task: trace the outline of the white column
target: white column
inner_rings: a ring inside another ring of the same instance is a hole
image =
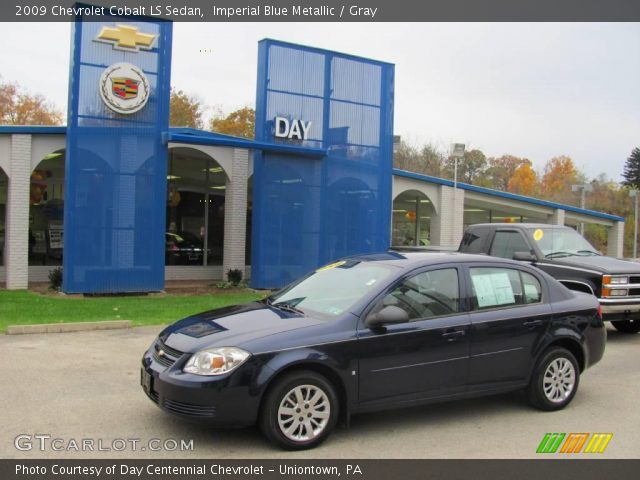
[[[565,210],[561,209],[555,209],[553,214],[552,214],[550,219],[550,223],[554,225],[564,225],[565,223]]]
[[[623,251],[624,229],[624,222],[617,221],[609,228],[608,235],[607,252],[608,256],[622,258],[624,255]]]
[[[457,247],[462,239],[464,226],[463,224],[464,210],[464,190],[459,188],[455,189],[447,186],[440,186],[438,192],[440,209],[437,216],[435,214],[431,222],[431,244],[436,246]],[[456,195],[454,198],[454,190]]]
[[[28,285],[28,259],[29,237],[29,205],[31,162],[31,153],[32,139],[31,135],[11,135],[11,150],[9,180],[6,217],[6,243],[5,247],[6,273],[6,283],[7,289],[26,289]]]
[[[227,281],[226,274],[231,269],[240,269],[243,273],[243,279],[246,279],[245,264],[246,224],[247,202],[248,174],[249,150],[235,148],[233,152],[233,159],[231,171],[227,172],[228,176],[225,193],[224,245],[223,258],[223,279]]]

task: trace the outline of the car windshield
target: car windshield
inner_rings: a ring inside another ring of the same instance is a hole
[[[592,246],[589,242],[576,231],[570,228],[555,228],[551,227],[545,228],[530,228],[528,233],[546,258],[558,258],[570,256],[587,256],[600,255],[596,248]]]
[[[310,275],[268,298],[266,302],[275,307],[302,313],[314,312],[322,315],[335,316],[342,314],[393,272],[392,267],[382,265],[376,262],[366,262],[349,260],[332,263],[318,269]]]

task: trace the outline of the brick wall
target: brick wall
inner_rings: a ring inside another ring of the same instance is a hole
[[[231,269],[239,269],[243,271],[243,278],[247,278],[245,270],[246,225],[249,154],[248,150],[235,148],[233,152],[233,161],[231,171],[227,172],[229,176],[226,186],[225,201],[224,242],[222,276],[226,278],[226,272]]]
[[[31,145],[32,139],[31,135],[11,135],[11,152],[7,203],[6,222],[5,256],[6,260],[6,283],[8,289],[26,289],[28,284],[29,206],[30,179],[31,167]]]

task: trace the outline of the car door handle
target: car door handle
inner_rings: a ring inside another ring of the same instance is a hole
[[[464,336],[466,331],[462,330],[457,330],[455,331],[451,331],[442,333],[442,337],[449,338],[447,339],[452,339],[456,337]]]
[[[532,320],[528,321],[523,322],[523,326],[527,326],[530,327],[535,326],[542,325],[543,321],[541,320]]]

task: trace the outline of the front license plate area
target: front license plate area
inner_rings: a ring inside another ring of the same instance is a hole
[[[148,392],[152,392],[152,388],[153,378],[144,368],[141,368],[141,384],[144,389]]]

